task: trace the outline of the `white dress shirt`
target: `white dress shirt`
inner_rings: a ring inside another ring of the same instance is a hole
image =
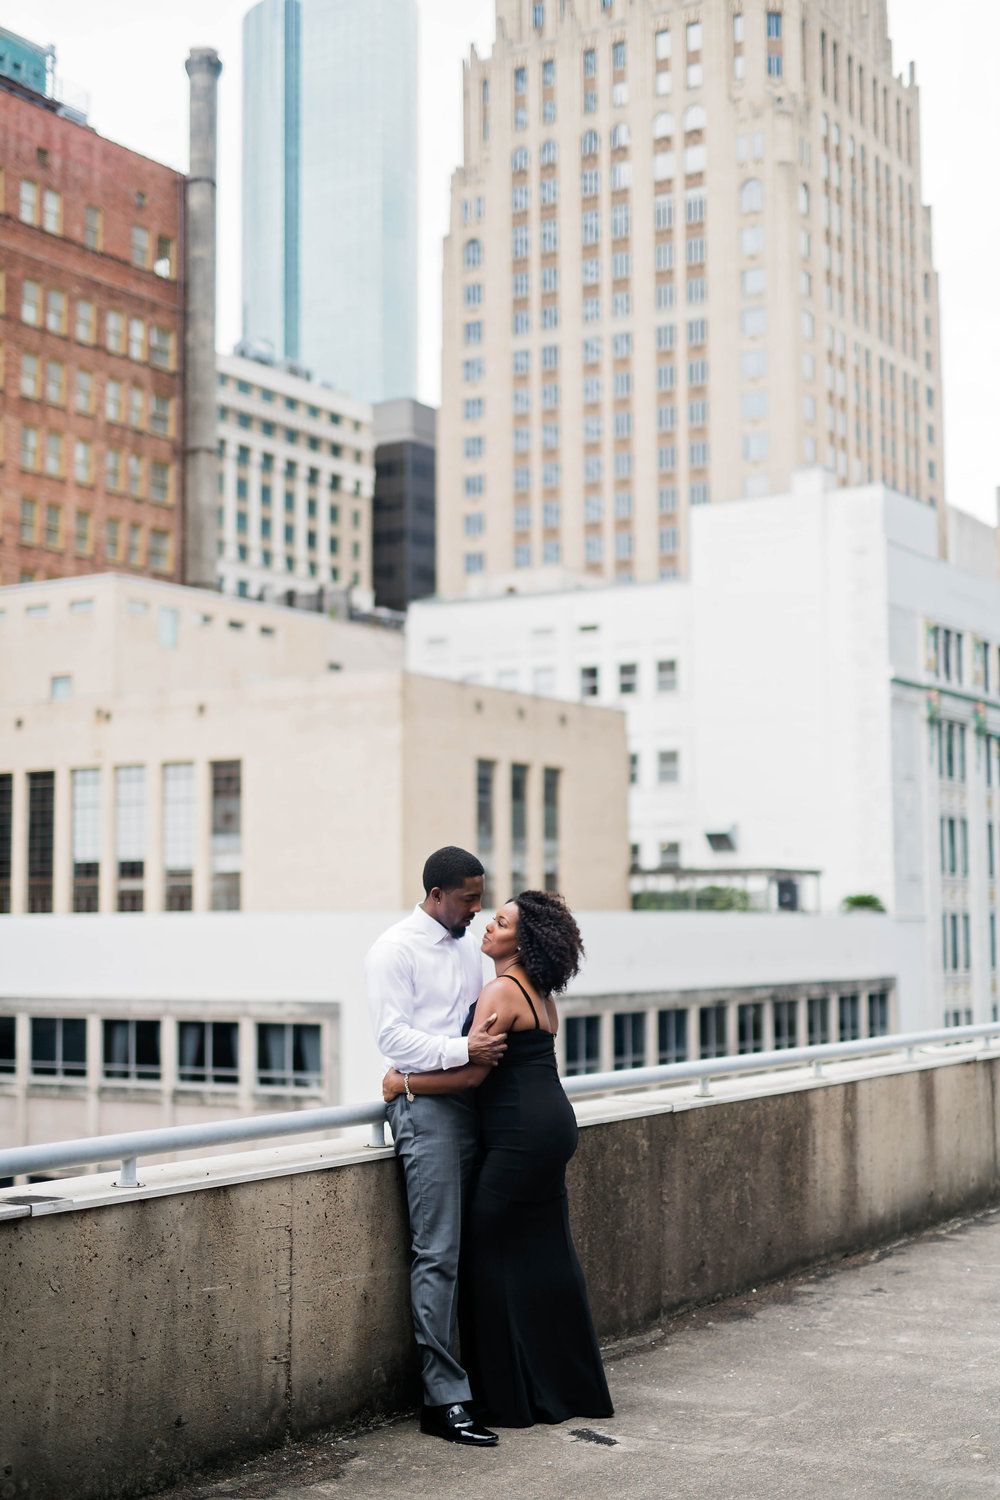
[[[470,1006],[477,998],[483,983],[482,962],[478,942],[469,930],[458,940],[418,904],[412,914],[383,933],[369,950],[365,962],[365,976],[371,1020],[377,1043],[388,1065],[404,1072],[430,1071],[459,1067],[468,1062],[468,1040],[460,1034]]]

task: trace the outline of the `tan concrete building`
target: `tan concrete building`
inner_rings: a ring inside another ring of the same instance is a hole
[[[657,0],[497,0],[497,37],[490,57],[472,54],[465,73],[465,162],[455,173],[444,261],[443,393],[439,433],[438,587],[451,594],[521,570],[566,568],[624,582],[679,576],[687,570],[689,506],[785,491],[796,466],[822,464],[844,485],[876,481],[944,510],[937,282],[932,262],[930,210],[922,204],[919,99],[914,76],[894,76],[885,0],[739,0],[682,7]]]
[[[0,594],[0,912],[37,913],[241,910],[256,912],[396,910],[413,900],[424,858],[432,848],[451,841],[476,849],[490,873],[490,901],[530,884],[562,889],[573,905],[603,910],[627,907],[627,763],[624,716],[618,712],[404,674],[396,633],[148,581],[107,577],[14,587]]]

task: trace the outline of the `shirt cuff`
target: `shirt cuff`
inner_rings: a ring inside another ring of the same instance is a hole
[[[445,1039],[443,1065],[446,1070],[462,1066],[468,1063],[468,1040],[464,1037]]]

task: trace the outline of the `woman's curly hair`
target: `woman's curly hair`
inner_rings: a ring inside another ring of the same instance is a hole
[[[556,893],[537,890],[525,890],[511,899],[518,907],[517,937],[522,963],[530,981],[542,996],[556,995],[564,991],[572,978],[578,973],[584,954],[584,950],[578,926],[563,897]]]

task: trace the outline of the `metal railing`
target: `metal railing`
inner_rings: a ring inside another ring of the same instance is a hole
[[[116,1160],[122,1165],[115,1187],[138,1188],[137,1161],[140,1156],[155,1156],[209,1146],[344,1129],[356,1126],[371,1125],[370,1146],[385,1147],[385,1106],[381,1101],[246,1117],[0,1150],[0,1177],[13,1177]],[[908,1063],[916,1060],[918,1049],[1000,1039],[1000,1021],[993,1023],[940,1029],[901,1035],[874,1037],[820,1045],[699,1059],[670,1064],[564,1077],[564,1090],[572,1099],[697,1081],[699,1097],[709,1097],[711,1079],[810,1065],[812,1077],[822,1077],[825,1063],[901,1052]]]

